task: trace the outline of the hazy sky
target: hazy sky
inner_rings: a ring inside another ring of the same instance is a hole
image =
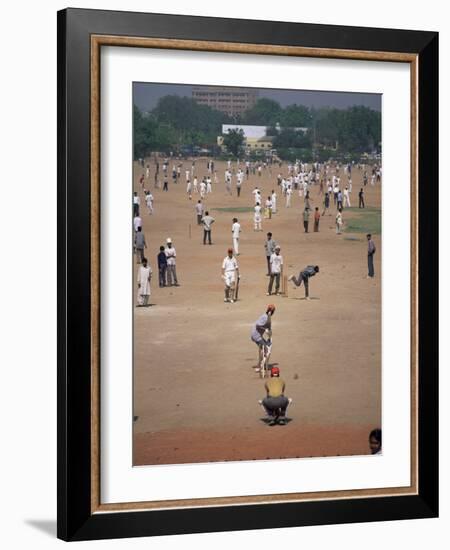
[[[310,107],[327,107],[345,108],[356,105],[366,106],[379,111],[381,110],[381,94],[372,94],[343,92],[290,90],[270,89],[259,89],[259,97],[264,97],[272,99],[278,102],[284,107],[290,104],[296,103]],[[135,104],[143,111],[149,111],[155,107],[159,98],[166,95],[175,95],[191,97],[193,85],[181,84],[165,84],[143,83],[138,82],[133,84],[134,100]]]

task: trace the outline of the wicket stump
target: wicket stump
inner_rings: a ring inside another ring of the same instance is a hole
[[[284,297],[288,297],[288,286],[287,275],[282,275],[281,288],[281,293]]]

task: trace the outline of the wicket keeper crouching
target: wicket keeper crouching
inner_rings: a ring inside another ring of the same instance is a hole
[[[271,371],[271,376],[265,384],[266,396],[261,403],[267,414],[272,417],[269,425],[274,425],[277,423],[283,426],[286,422],[285,417],[287,408],[291,401],[284,395],[285,387],[285,382],[280,376],[280,369],[277,367],[273,367]]]

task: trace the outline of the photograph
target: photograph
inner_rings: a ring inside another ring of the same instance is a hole
[[[130,266],[133,273],[133,466],[299,458],[364,456],[373,461],[382,453],[382,299],[382,191],[389,198],[389,189],[383,189],[382,136],[382,94],[315,90],[256,88],[229,86],[132,82],[133,165],[130,169],[130,210],[129,222]]]

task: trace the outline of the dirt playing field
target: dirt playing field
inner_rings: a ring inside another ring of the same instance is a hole
[[[134,342],[134,465],[298,457],[369,454],[368,437],[370,430],[381,425],[381,235],[375,235],[375,279],[367,279],[367,244],[365,232],[335,234],[335,208],[331,199],[330,214],[321,219],[319,233],[312,232],[312,215],[309,234],[304,234],[302,216],[305,201],[294,192],[291,208],[287,208],[276,180],[277,172],[287,175],[287,162],[243,181],[241,196],[237,197],[233,177],[233,196],[227,196],[224,183],[225,162],[215,162],[219,182],[204,202],[215,221],[212,227],[212,246],[202,244],[203,230],[197,223],[194,207],[200,195],[188,200],[184,172],[192,163],[184,160],[179,184],[173,184],[169,165],[169,192],[154,188],[154,163],[152,159],[150,178],[144,184],[154,195],[154,215],[148,215],[139,179],[146,170],[134,164],[134,189],[141,196],[141,215],[148,248],[145,252],[153,271],[151,307],[135,307]],[[265,310],[268,303],[274,303],[272,365],[277,365],[286,384],[286,394],[294,399],[286,414],[290,420],[286,426],[269,427],[257,401],[265,396],[264,382],[254,370],[257,363],[257,347],[250,339],[251,326]],[[268,230],[280,246],[286,274],[297,273],[308,264],[320,265],[320,272],[310,280],[310,301],[304,300],[304,287],[294,289],[290,282],[288,296],[266,296],[268,282],[264,244]],[[232,304],[223,302],[222,261],[232,243],[231,226],[235,215],[241,224],[239,267],[241,276],[239,301]],[[159,288],[156,256],[167,237],[171,237],[177,254],[177,273],[180,287]],[[278,211],[271,220],[263,219],[262,232],[253,231],[253,189],[258,184],[264,200],[274,188],[278,196]],[[343,210],[343,220],[365,226],[358,207],[358,192],[362,184],[362,174],[355,166],[353,173],[352,209]],[[379,208],[381,203],[381,185],[370,186],[365,187],[366,206]],[[323,206],[318,185],[311,189],[311,207]],[[200,181],[207,172],[205,159],[196,159],[195,172]],[[249,212],[219,211],[215,208],[251,207]],[[342,183],[348,181],[341,168]]]

